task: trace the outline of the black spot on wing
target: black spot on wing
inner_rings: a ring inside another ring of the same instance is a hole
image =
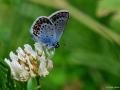
[[[33,26],[33,33],[36,37],[37,36],[41,33],[43,33],[41,31],[47,26],[43,24],[46,24],[44,23],[48,24],[52,25],[52,24],[48,18],[44,17],[40,17]]]
[[[64,18],[68,19],[69,15],[69,13],[67,12],[59,12],[55,14],[51,17],[49,18],[53,21],[51,22],[54,22],[60,18]]]

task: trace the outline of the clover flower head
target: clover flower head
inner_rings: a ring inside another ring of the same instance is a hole
[[[11,72],[12,75],[15,80],[23,81],[27,81],[30,77],[42,76],[41,77],[43,76],[44,77],[49,74],[49,70],[53,68],[53,63],[51,59],[51,58],[53,55],[55,51],[54,49],[49,49],[46,47],[42,48],[44,47],[39,43],[35,43],[34,45],[35,49],[31,48],[33,47],[28,44],[25,44],[24,47],[24,49],[23,49],[20,47],[17,48],[16,53],[16,54],[11,51],[9,55],[10,57],[10,59],[5,58],[5,62],[7,63],[10,68]]]

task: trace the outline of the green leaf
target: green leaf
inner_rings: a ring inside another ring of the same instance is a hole
[[[111,27],[115,29],[114,30],[118,33],[120,33],[119,29],[120,23],[120,9],[119,11],[120,7],[120,0],[100,0],[98,4],[97,11],[97,16],[100,17],[108,16],[109,14],[113,13],[112,18],[111,16],[110,22],[109,22]]]
[[[79,65],[79,64],[82,65],[92,68],[94,68],[98,70],[102,70],[118,77],[120,77],[119,74],[120,76],[120,65],[119,61],[118,61],[114,59],[113,58],[113,57],[107,55],[99,54],[90,52],[80,51],[82,52],[78,51],[80,52],[73,53],[70,58],[70,61],[71,59],[72,63],[75,63]]]
[[[27,90],[35,90],[37,87],[37,82],[35,78],[30,78],[27,83]]]
[[[116,12],[114,13],[119,12],[120,12],[119,8],[120,10],[120,0],[99,0],[98,5],[97,11],[97,15],[102,16],[106,15],[112,12]]]

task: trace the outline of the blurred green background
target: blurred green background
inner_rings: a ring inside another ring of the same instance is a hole
[[[41,90],[120,90],[120,34],[120,0],[0,0],[0,61],[0,90],[26,90],[26,83],[15,81],[10,77],[10,72],[8,68],[4,62],[4,57],[9,57],[9,53],[11,50],[14,51],[19,47],[23,47],[23,45],[27,43],[33,46],[34,42],[30,35],[29,31],[32,24],[35,19],[39,16],[43,16],[43,15],[47,16],[54,12],[58,10],[65,9],[69,10],[70,14],[70,17],[64,33],[61,39],[60,44],[61,47],[57,49],[54,58],[53,56],[54,68],[46,78],[41,77],[40,82],[41,86]],[[114,88],[107,88],[112,87]]]

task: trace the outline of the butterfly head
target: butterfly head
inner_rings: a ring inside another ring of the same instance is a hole
[[[58,42],[53,46],[56,48],[60,47],[59,43]]]
[[[45,45],[49,48],[59,48],[60,46],[58,42],[54,43],[49,44],[51,43]]]

